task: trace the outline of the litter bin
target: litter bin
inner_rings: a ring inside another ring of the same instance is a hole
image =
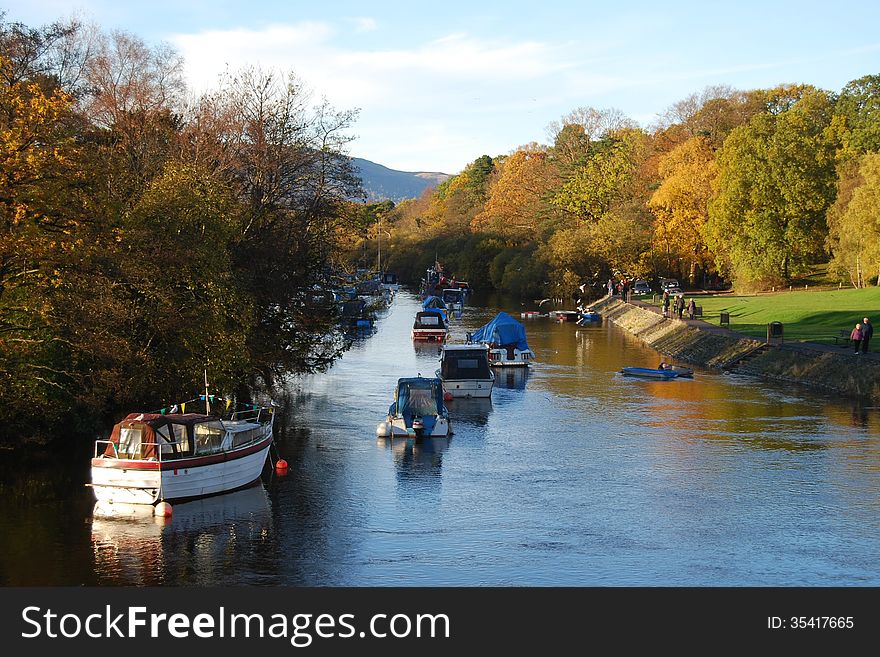
[[[783,341],[783,324],[780,322],[770,322],[767,326],[767,344],[781,344]]]
[[[731,313],[722,311],[721,313],[720,311],[720,320],[719,324],[722,325],[730,325],[730,314]]]

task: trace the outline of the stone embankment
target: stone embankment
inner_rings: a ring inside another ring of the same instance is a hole
[[[637,303],[625,303],[617,298],[606,299],[592,306],[602,317],[638,337],[654,349],[674,360],[705,367],[722,369],[782,382],[809,386],[842,396],[880,402],[880,360],[877,353],[855,355],[850,349],[798,342],[769,346],[763,341],[698,320],[664,318],[655,307]],[[880,348],[880,340],[875,341]]]

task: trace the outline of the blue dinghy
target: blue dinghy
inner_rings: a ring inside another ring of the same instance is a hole
[[[679,373],[671,369],[655,369],[635,367],[624,367],[621,371],[624,375],[655,379],[666,380],[677,378]]]

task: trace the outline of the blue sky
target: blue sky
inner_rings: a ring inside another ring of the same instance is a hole
[[[318,99],[325,97],[338,109],[360,109],[350,153],[399,170],[457,172],[482,154],[501,155],[531,141],[548,142],[547,125],[579,107],[615,108],[647,128],[674,103],[713,84],[741,89],[767,88],[782,83],[807,83],[836,93],[850,80],[880,71],[880,3],[874,0],[698,2],[495,1],[447,2],[224,1],[6,0],[7,19],[35,26],[74,15],[108,30],[121,28],[153,44],[169,42],[185,56],[190,86],[199,92],[215,85],[221,70],[249,65],[295,72]]]

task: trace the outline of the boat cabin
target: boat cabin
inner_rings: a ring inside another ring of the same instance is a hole
[[[445,288],[441,294],[441,298],[447,309],[456,310],[461,310],[463,306],[465,293],[464,291],[458,288]]]
[[[412,340],[444,341],[449,331],[444,316],[439,310],[417,311],[412,329]]]
[[[178,414],[132,413],[114,426],[108,441],[101,441],[107,445],[103,451],[103,457],[127,460],[156,460],[163,461],[196,456],[208,455],[235,448],[262,437],[264,432],[256,422],[250,430],[230,432],[221,420],[215,416],[194,413]]]
[[[489,397],[495,377],[490,367],[489,358],[489,348],[485,345],[465,344],[461,345],[448,345],[443,348],[441,355],[441,366],[436,375],[442,380],[444,389],[455,397]]]

